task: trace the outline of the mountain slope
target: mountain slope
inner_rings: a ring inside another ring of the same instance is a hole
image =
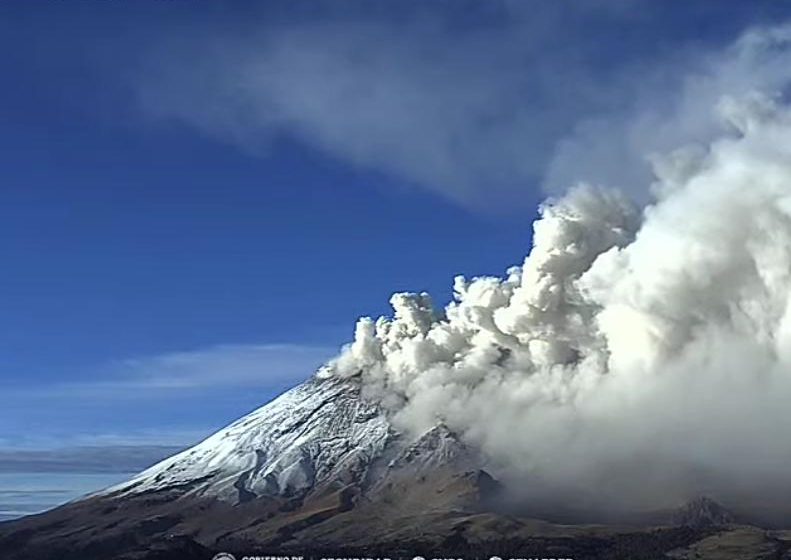
[[[301,542],[299,534],[344,514],[366,520],[408,516],[418,518],[427,511],[475,511],[485,489],[493,487],[490,478],[479,470],[479,459],[441,424],[415,440],[398,434],[378,406],[361,398],[359,380],[314,377],[191,448],[153,466],[127,482],[43,514],[0,525],[0,550],[5,558],[70,557],[73,551],[116,549],[119,541],[131,550],[172,537],[174,543],[193,542],[199,547],[240,542],[259,542],[280,546]],[[332,544],[334,537],[313,535],[309,538]],[[426,508],[425,493],[432,493],[432,507]]]
[[[183,489],[186,495],[217,498],[225,501],[242,502],[264,496],[301,497],[331,484],[342,484],[357,480],[383,451],[393,437],[388,421],[376,405],[359,398],[359,387],[353,382],[340,382],[336,380],[312,378],[244,417],[195,446],[157,464],[126,483],[107,490],[103,494],[131,495],[167,489]]]
[[[218,551],[275,553],[289,551],[299,555],[328,551],[371,555],[376,549],[388,556],[411,556],[411,552],[491,555],[514,556],[517,552],[551,550],[556,557],[610,558],[615,551],[639,551],[643,558],[665,558],[665,552],[681,551],[720,530],[713,524],[651,530],[586,525],[568,526],[496,513],[500,484],[482,469],[482,458],[440,423],[416,438],[397,433],[379,406],[362,398],[358,379],[313,378],[189,449],[163,461],[122,484],[42,514],[0,524],[0,557],[5,560],[168,559],[208,559]],[[767,547],[780,547],[779,541],[769,539]]]

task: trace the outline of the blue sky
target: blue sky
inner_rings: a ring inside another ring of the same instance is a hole
[[[78,472],[89,448],[118,461],[99,470],[127,472],[206,435],[302,379],[350,338],[357,316],[386,314],[389,295],[398,290],[426,290],[445,303],[453,275],[499,274],[526,254],[537,202],[581,178],[631,189],[650,180],[642,154],[674,144],[678,134],[625,123],[667,121],[712,83],[750,81],[728,57],[728,46],[749,26],[783,23],[791,11],[788,2],[614,0],[610,2],[173,2],[5,2],[0,5],[0,194],[0,470],[21,449],[30,452],[13,470]],[[705,121],[684,136],[706,133]]]

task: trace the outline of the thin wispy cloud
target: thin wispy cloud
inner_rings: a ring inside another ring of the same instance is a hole
[[[237,386],[267,388],[278,388],[298,383],[306,378],[327,359],[337,352],[337,347],[290,344],[262,344],[258,345],[220,345],[200,350],[175,352],[156,356],[128,359],[109,366],[115,379],[108,381],[109,385],[145,389],[192,389],[216,386]]]
[[[467,29],[441,18],[421,13],[406,23],[372,17],[340,17],[268,28],[265,23],[251,33],[228,35],[194,33],[194,38],[182,37],[161,43],[142,64],[136,79],[143,109],[156,117],[180,120],[255,153],[266,149],[270,142],[282,137],[295,139],[339,159],[433,191],[461,203],[481,205],[498,198],[511,204],[538,182],[555,140],[567,133],[583,114],[615,104],[622,98],[611,85],[595,76],[598,39],[584,30],[589,18],[602,15],[598,9],[570,10],[571,18],[550,3],[537,4],[528,14],[516,5],[498,4],[504,11],[491,25]],[[559,25],[578,35],[579,49],[562,48],[566,38],[554,32]],[[606,11],[613,18],[625,17],[626,12]]]
[[[219,345],[206,348],[119,360],[91,368],[78,380],[25,386],[18,383],[2,391],[6,405],[1,415],[7,422],[39,426],[35,431],[17,431],[0,439],[0,472],[73,472],[78,473],[135,472],[202,439],[249,407],[259,406],[278,393],[304,380],[338,350],[334,347],[290,344],[252,344],[248,345]],[[196,406],[211,411],[208,421],[193,413],[185,416],[182,411]],[[144,421],[146,417],[158,419],[156,427]],[[226,417],[216,412],[228,408]]]
[[[667,14],[656,3],[634,0],[599,6],[589,2],[524,3],[494,2],[476,26],[465,25],[439,12],[416,12],[404,22],[370,15],[336,14],[321,21],[298,21],[270,27],[264,22],[235,35],[194,31],[155,44],[149,56],[139,64],[135,86],[146,114],[185,123],[253,153],[263,153],[274,140],[293,139],[346,163],[396,179],[396,184],[419,186],[474,208],[520,208],[531,201],[526,192],[546,189],[556,193],[583,179],[644,193],[650,181],[650,154],[686,142],[710,138],[717,119],[710,110],[711,100],[755,81],[772,81],[772,70],[786,71],[773,61],[744,60],[748,47],[733,47],[728,40],[703,44],[691,37],[651,50],[643,40],[633,52],[627,44],[616,52],[602,36],[640,25]]]
[[[129,476],[129,472],[97,472],[91,473],[79,472],[75,473],[61,472],[39,472],[35,471],[18,473],[0,471],[0,522],[11,519],[44,511],[93,491],[113,485]]]
[[[158,393],[163,396],[168,391],[200,391],[218,387],[228,390],[245,387],[271,391],[282,390],[306,379],[323,363],[337,352],[339,348],[331,346],[286,344],[219,345],[190,351],[179,351],[157,355],[123,359],[89,368],[92,372],[80,379],[42,386],[7,388],[6,395],[33,395],[44,398],[115,396],[120,399],[136,398],[142,393]]]
[[[91,446],[63,447],[52,449],[0,449],[0,473],[123,473],[138,472],[157,462],[182,450],[184,446],[152,445],[105,445],[95,444]]]

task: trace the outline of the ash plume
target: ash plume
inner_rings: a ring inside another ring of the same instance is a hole
[[[353,342],[319,374],[347,377],[361,375],[367,394],[383,403],[398,428],[418,434],[440,422],[483,451],[494,471],[525,499],[575,503],[581,507],[636,510],[669,507],[703,494],[747,510],[777,510],[791,496],[791,446],[786,434],[791,418],[791,111],[779,91],[752,91],[716,101],[720,124],[718,136],[655,158],[651,202],[640,210],[618,191],[582,183],[544,204],[534,226],[533,247],[522,265],[510,268],[504,277],[455,278],[454,299],[443,311],[435,309],[428,294],[399,293],[392,296],[393,318],[360,318]]]

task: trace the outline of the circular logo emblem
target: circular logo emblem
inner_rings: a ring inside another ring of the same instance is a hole
[[[216,554],[213,558],[213,560],[236,560],[233,554],[228,553],[224,552],[223,552]]]

